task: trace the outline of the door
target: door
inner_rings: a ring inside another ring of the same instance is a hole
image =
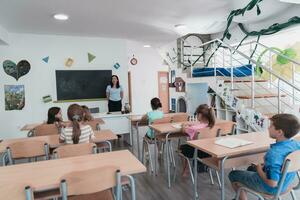
[[[158,72],[158,87],[159,97],[161,101],[162,105],[162,109],[164,113],[168,113],[169,111],[169,89],[168,85],[169,81],[169,73],[167,72]]]
[[[208,89],[208,84],[206,83],[188,83],[186,86],[186,90],[187,108],[187,113],[193,115],[197,107],[201,104],[208,104],[208,97],[207,93]]]

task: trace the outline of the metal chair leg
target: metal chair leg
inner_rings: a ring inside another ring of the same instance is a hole
[[[189,158],[183,157],[186,159],[188,166],[191,179],[192,183],[193,185],[194,183],[194,177],[191,165]]]
[[[148,151],[149,159],[150,167],[152,174],[154,171],[153,166],[152,157],[150,149],[149,144],[150,143],[146,142]]]
[[[291,190],[290,195],[291,193],[292,199],[293,200],[297,200],[297,198],[295,194],[294,190]]]
[[[171,141],[170,145],[171,157],[173,161],[173,165],[175,169],[176,168],[176,164],[175,159],[173,146]]]
[[[219,175],[219,173],[216,169],[215,172],[216,174],[219,187],[220,190],[221,188],[221,183]]]
[[[210,168],[208,169],[210,180],[212,185],[214,185],[214,182],[212,174],[212,169]]]
[[[141,154],[142,153],[141,157],[141,161],[144,165],[144,153],[145,149],[143,148],[145,148],[144,144],[144,140],[142,143],[142,150]]]

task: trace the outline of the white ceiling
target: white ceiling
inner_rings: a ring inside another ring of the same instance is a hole
[[[216,33],[224,30],[226,23],[226,19],[230,11],[243,5],[247,4],[250,0],[0,0],[0,24],[10,32],[14,32],[42,34],[70,35],[121,38],[131,39],[150,43],[163,43],[171,41],[175,39],[179,36],[174,27],[177,24],[186,24],[189,31],[201,33]],[[268,17],[272,16],[276,12],[280,12],[291,4],[280,3],[278,0],[263,0],[268,3],[268,9],[262,12]],[[65,22],[55,21],[52,16],[56,13],[64,13],[69,15],[70,19]],[[269,4],[271,3],[279,9],[270,9]]]

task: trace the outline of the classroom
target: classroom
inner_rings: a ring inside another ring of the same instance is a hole
[[[0,199],[7,200],[176,200],[293,200],[300,199],[300,57],[300,0],[227,0],[153,1],[55,0],[50,1],[28,0],[1,0],[0,8],[0,105]]]

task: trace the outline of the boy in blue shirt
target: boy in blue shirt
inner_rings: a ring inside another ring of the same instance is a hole
[[[255,191],[268,194],[275,195],[277,190],[278,184],[280,180],[281,176],[281,170],[283,166],[286,156],[291,153],[297,150],[300,150],[300,142],[290,139],[297,134],[300,129],[300,125],[298,119],[294,115],[288,114],[278,114],[270,118],[269,136],[274,139],[276,139],[276,143],[270,145],[270,148],[267,152],[264,158],[264,163],[257,165],[255,171],[250,171],[234,170],[229,173],[229,178],[232,184],[233,189],[236,191],[242,186],[245,186]],[[287,174],[286,178],[283,184],[282,193],[289,187],[293,180],[296,174],[295,171]],[[240,196],[240,200],[247,200],[246,192],[242,191]]]

